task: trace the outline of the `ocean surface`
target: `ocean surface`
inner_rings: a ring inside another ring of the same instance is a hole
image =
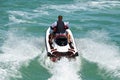
[[[0,0],[0,80],[120,80],[120,0]],[[57,15],[62,15],[65,22],[69,22],[69,26],[74,36],[76,45],[79,53],[79,57],[75,60],[69,61],[68,59],[64,58],[59,61],[55,63],[50,62],[46,56],[45,39],[45,33],[47,29],[53,22],[57,20]]]

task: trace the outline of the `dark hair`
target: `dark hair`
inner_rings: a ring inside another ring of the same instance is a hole
[[[63,16],[61,15],[59,15],[58,18],[63,18]]]

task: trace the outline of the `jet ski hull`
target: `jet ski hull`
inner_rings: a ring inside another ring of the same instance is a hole
[[[49,59],[54,62],[58,61],[59,60],[63,57],[65,57],[69,59],[73,58],[73,59],[77,58],[75,57],[78,56],[77,48],[76,47],[72,33],[69,28],[67,31],[70,35],[72,40],[72,44],[74,48],[75,49],[71,49],[68,43],[67,44],[63,46],[56,44],[55,40],[53,40],[53,49],[51,49],[49,41],[50,29],[49,27],[46,32],[46,39],[45,40],[46,44],[47,56],[51,58]]]

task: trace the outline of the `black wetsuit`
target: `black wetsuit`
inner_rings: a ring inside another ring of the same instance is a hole
[[[64,22],[62,21],[57,21],[56,32],[57,33],[65,33],[66,31],[64,24]]]

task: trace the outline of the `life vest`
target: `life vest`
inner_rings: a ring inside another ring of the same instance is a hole
[[[57,21],[57,25],[53,28],[53,31],[56,33],[65,33],[66,32],[66,28],[67,30],[68,28],[64,23],[63,21]]]

